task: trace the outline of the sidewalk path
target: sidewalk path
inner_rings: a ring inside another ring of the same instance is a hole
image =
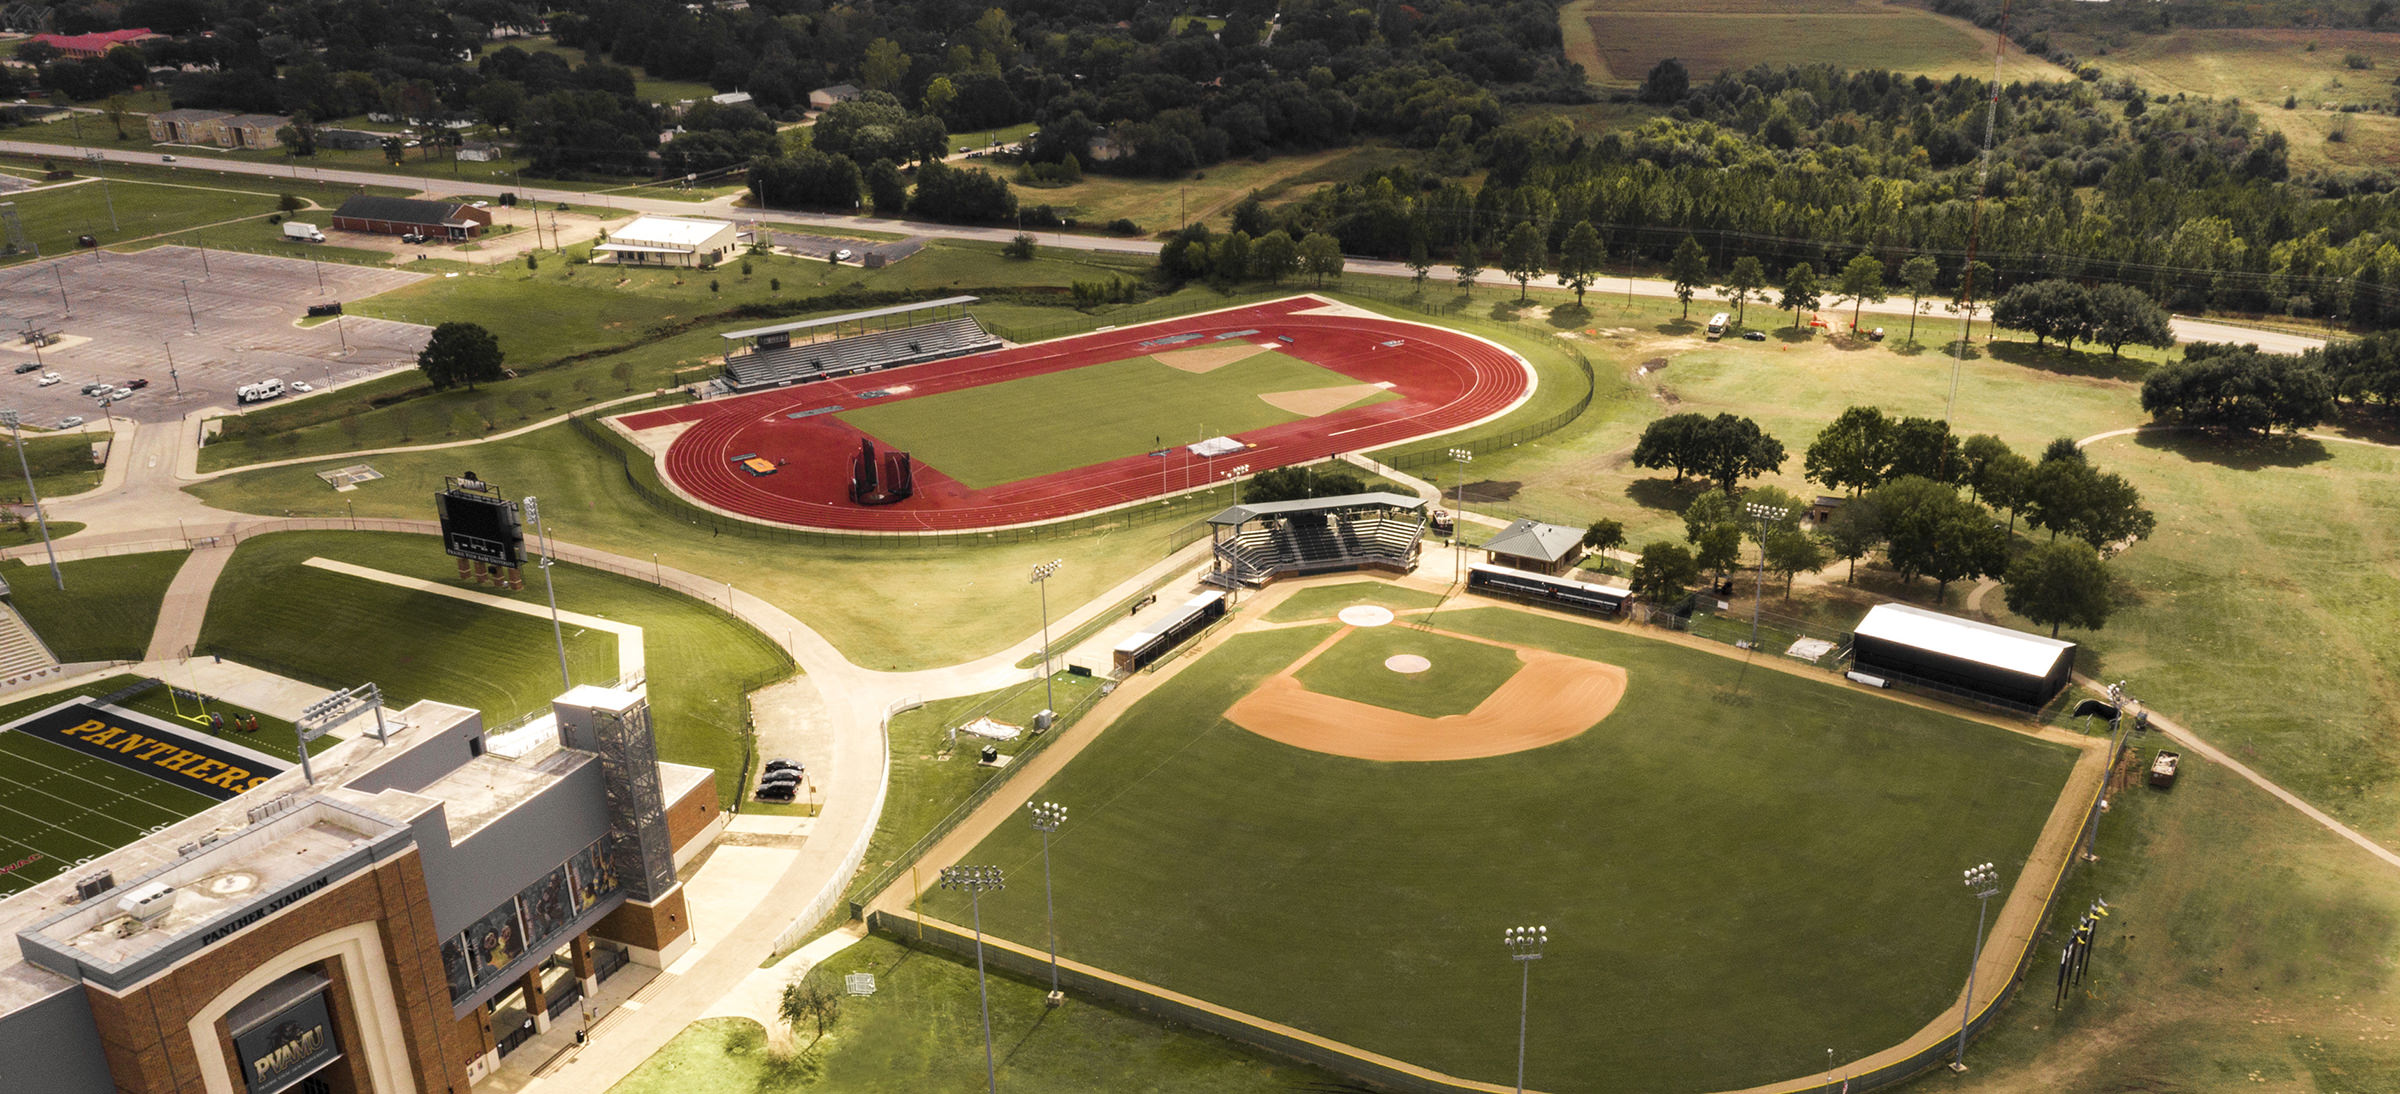
[[[173,579],[164,597],[145,656],[147,662],[159,662],[186,657],[196,645],[214,587],[233,554],[231,545],[191,551]]]

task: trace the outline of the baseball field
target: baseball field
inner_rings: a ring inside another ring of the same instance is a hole
[[[1221,640],[1132,685],[1148,690],[1030,797],[1066,803],[1072,818],[1052,839],[1059,947],[1065,957],[1450,1075],[1504,1084],[1514,1079],[1519,971],[1498,937],[1509,925],[1547,924],[1551,943],[1532,971],[1527,1082],[1538,1089],[1720,1090],[1794,1077],[1901,1042],[1957,1003],[1977,911],[1957,880],[1963,866],[1990,860],[2016,881],[2078,758],[2075,747],[1771,665],[1755,666],[1645,633],[1470,600],[1430,614],[1391,584],[1351,582],[1260,595]],[[1010,817],[956,862],[1002,866],[1010,886],[981,900],[985,930],[1038,949],[1044,944],[1043,847],[1030,827]],[[964,896],[930,889],[921,900],[927,914],[965,924]],[[1293,713],[1292,701],[1340,707],[1338,718]]]

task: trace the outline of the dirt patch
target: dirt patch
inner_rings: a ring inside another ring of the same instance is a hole
[[[1187,373],[1204,374],[1264,351],[1266,347],[1247,342],[1235,340],[1205,347],[1152,354],[1154,360]]]
[[[1262,393],[1259,398],[1280,410],[1303,417],[1314,417],[1334,412],[1385,390],[1379,385],[1370,382],[1282,392]]]
[[[1671,361],[1669,357],[1655,357],[1644,361],[1641,366],[1641,371],[1646,374],[1654,374],[1665,370]]]
[[[1450,493],[1452,498],[1463,498],[1465,503],[1486,502],[1504,502],[1513,499],[1522,488],[1522,483],[1517,481],[1484,480],[1465,484],[1461,487],[1454,487]]]
[[[1470,713],[1430,718],[1309,691],[1292,673],[1349,632],[1345,629],[1277,675],[1269,678],[1227,710],[1227,719],[1246,730],[1296,748],[1374,761],[1421,762],[1483,758],[1538,748],[1575,737],[1608,716],[1624,695],[1627,678],[1624,668],[1442,631],[1432,633],[1514,649],[1523,666]]]

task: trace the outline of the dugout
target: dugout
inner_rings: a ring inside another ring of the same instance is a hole
[[[1854,672],[1919,684],[2022,710],[2038,710],[2068,684],[2077,644],[1905,605],[1881,604],[1870,610],[1854,631]]]
[[[1614,616],[1622,613],[1631,596],[1630,589],[1585,583],[1568,578],[1536,573],[1485,563],[1475,563],[1468,566],[1468,587],[1475,592],[1595,615]]]
[[[1123,675],[1135,672],[1162,658],[1227,614],[1226,597],[1223,592],[1210,592],[1194,597],[1166,618],[1128,637],[1114,646],[1113,657],[1116,671]]]

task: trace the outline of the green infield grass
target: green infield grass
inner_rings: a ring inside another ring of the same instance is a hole
[[[65,561],[58,565],[66,590],[59,590],[43,557],[0,562],[0,578],[6,579],[12,605],[62,662],[142,659],[151,639],[165,594],[188,555],[183,551],[165,551]]]
[[[1301,589],[1292,593],[1261,617],[1270,622],[1292,622],[1333,618],[1343,608],[1359,605],[1381,606],[1398,611],[1437,607],[1441,601],[1440,596],[1382,581],[1352,581]]]
[[[1147,355],[846,411],[837,417],[967,486],[978,489],[1088,466],[1214,436],[1235,434],[1303,418],[1269,404],[1262,395],[1359,384],[1354,379],[1276,351],[1268,350],[1200,374],[1179,369]],[[1366,405],[1399,397],[1381,390],[1349,405]]]
[[[1729,1089],[1810,1073],[1824,1065],[1826,1047],[1897,1044],[1954,1004],[1967,967],[1960,864],[1994,860],[2015,881],[2075,762],[2073,750],[1872,693],[1776,671],[1739,672],[1738,661],[1617,630],[1498,607],[1444,615],[1448,629],[1624,666],[1630,689],[1612,715],[1579,737],[1532,751],[1462,762],[1383,764],[1297,750],[1245,732],[1222,718],[1225,707],[1331,633],[1328,625],[1239,634],[1160,684],[1035,795],[1076,810],[1052,842],[1059,940],[1064,955],[1458,1076],[1505,1083],[1513,1074],[1517,972],[1496,939],[1507,925],[1547,923],[1551,942],[1534,975],[1529,1086],[1583,1090],[1599,1075],[1621,1089]],[[1017,884],[982,901],[985,931],[1040,944],[1044,904],[1032,890],[1043,852],[1029,827],[1005,824],[961,860],[1001,866]],[[927,911],[962,923],[969,913],[959,893],[928,894]]]
[[[1298,681],[1312,691],[1393,710],[1433,717],[1464,714],[1473,710],[1523,665],[1512,649],[1397,625],[1355,629],[1294,674]],[[1432,667],[1416,673],[1400,672],[1385,665],[1389,658],[1414,655],[1426,659]]]
[[[548,620],[303,566],[304,559],[317,556],[453,584],[457,569],[434,536],[387,533],[280,533],[244,541],[213,594],[200,648],[330,688],[375,681],[395,708],[424,697],[481,709],[489,726],[546,707],[562,689]],[[749,692],[790,674],[792,661],[765,636],[705,604],[633,578],[562,564],[553,569],[560,608],[642,626],[649,695],[661,759],[715,769],[720,802],[733,802],[743,789]],[[565,627],[570,667],[577,683],[609,682],[619,674],[614,635]],[[509,595],[521,603],[541,604],[538,575],[531,575],[527,591]]]

